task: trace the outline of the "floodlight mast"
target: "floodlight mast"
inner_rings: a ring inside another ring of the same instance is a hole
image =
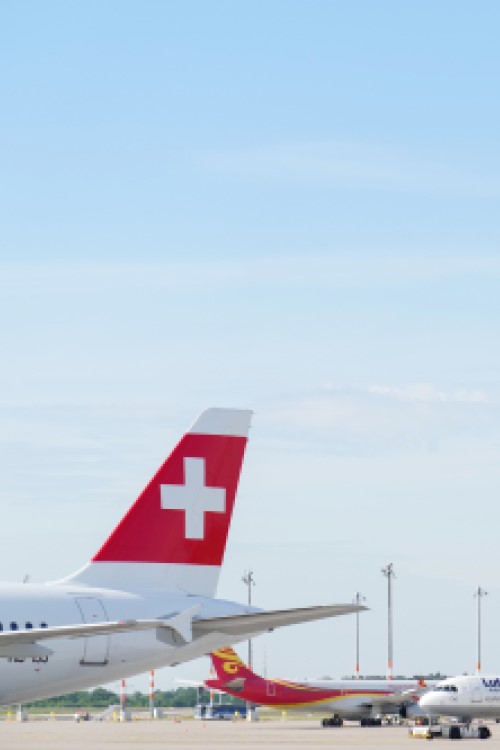
[[[248,606],[251,607],[252,601],[251,592],[252,594],[252,588],[255,584],[255,581],[253,577],[253,571],[248,570],[243,573],[242,582],[247,586],[248,590]],[[249,669],[252,669],[252,639],[248,639],[248,665]]]
[[[489,593],[480,586],[479,585],[474,593],[474,598],[477,598],[477,668],[477,674],[480,674],[481,670],[481,599]]]
[[[355,675],[356,679],[360,679],[360,667],[359,644],[359,610],[356,613],[356,658]],[[352,603],[359,605],[367,599],[360,592],[356,592],[355,597]]]
[[[242,578],[243,583],[248,587],[248,606],[251,607],[252,601],[252,588],[255,584],[255,581],[253,577],[253,571],[247,569]],[[251,701],[246,701],[247,719],[248,721],[252,721],[254,717],[253,707]],[[248,644],[248,668],[252,671],[252,639],[249,637]]]
[[[392,580],[395,576],[393,567],[393,563],[389,563],[386,567],[381,570],[382,574],[387,578],[388,584],[388,661],[387,678],[390,680],[393,676],[393,635],[392,612]]]

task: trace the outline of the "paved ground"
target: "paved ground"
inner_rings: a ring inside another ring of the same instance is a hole
[[[332,747],[338,750],[355,750],[363,748],[406,748],[416,750],[422,741],[410,739],[406,727],[362,728],[358,726],[324,729],[315,721],[269,721],[252,724],[245,722],[205,722],[187,720],[176,723],[172,721],[136,721],[124,724],[109,722],[80,722],[50,720],[24,723],[0,722],[0,750],[113,750],[117,748],[140,750],[153,750],[157,748],[170,748],[214,750],[234,749],[245,750],[284,748],[319,748]],[[486,746],[490,750],[500,750],[500,725],[492,724],[491,728],[493,733]],[[461,740],[459,747],[463,750],[477,746],[480,740]],[[434,740],[441,745],[448,745],[450,740]]]

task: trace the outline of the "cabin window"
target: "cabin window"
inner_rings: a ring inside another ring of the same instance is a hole
[[[10,629],[11,631],[15,631],[18,630],[18,626],[17,622],[11,621],[10,624]]]
[[[25,628],[27,629],[31,629],[33,628],[33,624],[30,622],[26,622],[25,624]]]
[[[41,628],[47,628],[48,626],[46,622],[41,622],[40,625]]]

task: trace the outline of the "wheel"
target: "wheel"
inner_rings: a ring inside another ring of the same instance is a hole
[[[461,739],[461,736],[460,727],[456,726],[450,727],[449,738],[454,740]]]
[[[488,727],[484,726],[480,726],[478,732],[479,730],[479,738],[482,739],[486,739],[490,737],[491,733]]]

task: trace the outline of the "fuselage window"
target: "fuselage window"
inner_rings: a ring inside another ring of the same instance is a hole
[[[28,629],[32,629],[33,627],[32,623],[30,622],[26,622],[25,624],[25,628]]]
[[[40,625],[41,628],[47,628],[48,626],[46,622],[41,622]]]
[[[17,622],[12,621],[11,623],[10,621],[10,629],[11,631],[15,631],[18,630],[18,626]]]
[[[0,622],[0,632],[3,631],[3,624],[4,623]]]

